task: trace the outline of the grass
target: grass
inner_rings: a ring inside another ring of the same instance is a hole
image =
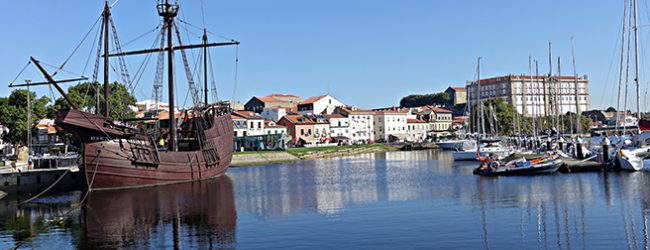
[[[275,151],[246,151],[242,152],[240,151],[236,151],[235,150],[234,155],[240,155],[257,154],[261,154],[278,153],[286,152],[282,150],[277,150]]]
[[[235,151],[233,155],[263,154],[267,154],[286,152],[299,158],[316,152],[323,153],[334,153],[347,150],[372,149],[379,149],[383,151],[389,151],[393,149],[388,146],[381,144],[365,144],[363,145],[352,145],[338,146],[318,147],[306,148],[302,147],[296,148],[289,148],[284,151],[243,151],[245,152]]]
[[[335,146],[324,147],[302,148],[290,148],[285,151],[297,157],[302,157],[309,154],[317,152],[324,153],[333,153],[342,151],[346,150],[369,149],[380,149],[386,151],[391,149],[387,146],[382,144],[370,144],[366,145],[357,145]]]

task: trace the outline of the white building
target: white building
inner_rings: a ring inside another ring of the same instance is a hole
[[[375,112],[374,119],[375,141],[386,142],[403,141],[408,137],[407,130],[407,121],[409,113],[409,109],[396,109],[380,110]]]
[[[506,76],[496,77],[480,80],[480,98],[484,100],[492,98],[501,98],[506,102],[516,107],[518,112],[526,116],[541,116],[563,114],[570,112],[575,113],[579,107],[578,113],[590,110],[589,94],[588,89],[588,80],[586,76],[582,77],[566,76],[552,76],[554,77],[542,76],[508,75]],[[467,92],[468,103],[474,104],[478,99],[478,95],[479,91],[477,82],[472,82],[467,85],[468,94]]]
[[[352,143],[366,143],[371,141],[375,139],[374,118],[375,112],[371,110],[363,110],[346,108],[342,107],[337,107],[334,112],[336,114],[340,114],[348,118],[349,122],[350,134],[350,138]]]
[[[445,109],[432,106],[425,106],[419,108],[420,112],[416,112],[417,116],[417,119],[419,119],[429,123],[432,134],[444,135],[449,134],[449,131],[453,129],[453,122],[452,111]]]
[[[158,110],[164,110],[169,111],[169,105],[168,103],[160,102],[156,102],[155,100],[147,99],[149,100],[145,100],[138,102],[137,101],[135,105],[130,108],[135,112],[143,111]]]
[[[332,114],[336,107],[342,107],[345,105],[336,99],[329,95],[325,95],[323,96],[318,96],[309,98],[301,102],[297,106],[297,110],[298,114],[304,115],[313,114]]]
[[[416,119],[407,119],[407,133],[408,135],[407,140],[414,142],[420,142],[426,139],[431,126],[428,122],[422,120]]]
[[[287,132],[287,127],[277,124],[273,121],[265,120],[264,123],[264,133],[265,135],[278,134],[286,134]]]
[[[337,138],[341,140],[351,140],[350,129],[350,123],[349,118],[344,116],[340,114],[330,114],[325,116],[328,118],[330,129],[330,133],[332,138]]]
[[[287,109],[283,107],[272,107],[268,108],[264,108],[262,112],[260,114],[264,119],[269,120],[276,122],[280,120],[283,116],[287,115]]]
[[[264,125],[264,118],[252,112],[248,111],[232,111],[231,115],[234,125],[235,137],[256,136],[265,134]]]

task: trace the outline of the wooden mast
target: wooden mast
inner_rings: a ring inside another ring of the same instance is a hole
[[[169,0],[165,0],[163,4],[158,4],[158,9],[159,15],[163,17],[165,25],[167,29],[167,41],[168,67],[169,111],[169,150],[173,151],[177,151],[176,137],[177,131],[177,127],[175,114],[174,71],[173,63],[174,61],[173,31],[174,19],[178,12],[178,5],[174,4],[169,4]]]
[[[104,99],[103,115],[108,118],[110,114],[109,99],[109,57],[107,56],[109,52],[109,25],[110,11],[110,7],[107,0],[105,0],[105,5],[103,13],[104,35],[104,39],[103,43],[104,47],[104,73],[103,78],[104,76],[103,91]]]
[[[203,48],[203,54],[204,74],[204,99],[206,107],[209,103],[208,94],[208,78],[207,69],[207,45],[206,47],[208,39],[207,36],[207,31],[208,30],[204,29],[204,33],[202,38],[204,47]]]

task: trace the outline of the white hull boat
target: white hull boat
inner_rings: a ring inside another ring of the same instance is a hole
[[[453,152],[453,157],[455,161],[469,161],[478,160],[477,153],[477,148],[472,149],[457,151]],[[480,153],[481,156],[488,156],[493,153],[498,158],[506,157],[512,153],[512,151],[508,149],[500,147],[489,147],[487,148],[481,148]]]
[[[452,150],[463,149],[463,145],[469,140],[449,140],[447,141],[441,141],[436,143],[441,149],[446,150]]]
[[[621,170],[638,171],[644,168],[648,161],[649,160],[645,160],[650,156],[650,147],[641,147],[643,148],[629,149],[621,149],[616,156],[617,163]]]

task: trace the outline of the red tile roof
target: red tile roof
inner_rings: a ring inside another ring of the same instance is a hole
[[[231,114],[232,116],[245,119],[262,119],[264,118],[255,113],[251,111],[245,111],[239,110],[237,111],[233,111]]]
[[[268,96],[258,97],[256,95],[255,99],[256,98],[265,103],[272,102],[285,102],[285,101],[277,99],[273,97]]]
[[[375,114],[396,114],[407,113],[411,110],[408,108],[400,108],[392,107],[394,108],[382,109],[378,109],[374,110]]]
[[[413,119],[409,118],[408,120],[407,118],[407,123],[426,123],[425,121],[418,119]]]
[[[311,124],[315,123],[314,121],[308,118],[301,115],[287,115],[282,118],[283,119],[285,119],[291,123],[296,124]]]
[[[311,104],[327,96],[325,95],[321,95],[323,96],[319,96],[311,97],[307,99],[300,103],[298,104],[300,105],[307,104]]]
[[[346,117],[340,114],[329,114],[325,116],[328,118],[346,118]]]
[[[452,113],[452,111],[446,109],[435,107],[431,107],[431,111],[432,110],[438,113]]]

